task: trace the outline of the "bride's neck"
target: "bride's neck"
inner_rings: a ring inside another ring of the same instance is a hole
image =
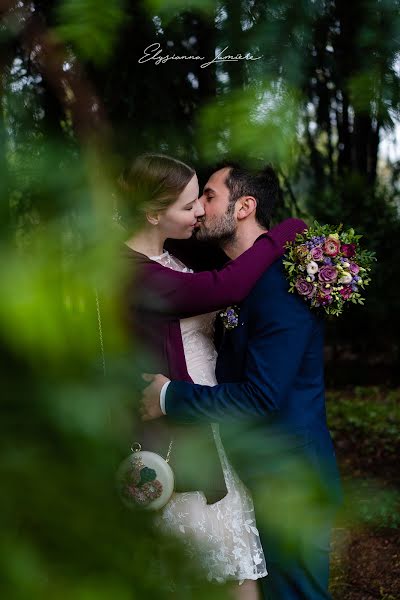
[[[141,230],[124,243],[135,251],[136,251],[149,257],[162,255],[165,239],[160,233],[157,227],[152,226],[149,228],[145,228]]]

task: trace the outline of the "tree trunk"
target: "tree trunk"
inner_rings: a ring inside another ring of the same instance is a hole
[[[3,200],[0,204],[0,222],[3,228],[2,232],[4,237],[5,229],[9,235],[13,230],[13,222],[10,204],[10,191],[9,172],[7,158],[7,139],[5,117],[4,93],[6,82],[6,73],[8,69],[12,54],[2,48],[0,56],[0,196]]]

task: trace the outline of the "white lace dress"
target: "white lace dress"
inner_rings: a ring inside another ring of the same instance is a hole
[[[251,496],[228,461],[220,438],[218,424],[211,424],[221,463],[228,492],[224,498],[209,506],[202,491],[175,493],[162,512],[160,523],[165,530],[181,538],[186,548],[188,555],[199,560],[209,580],[225,581],[230,579],[242,581],[246,579],[257,579],[267,575],[266,564],[255,520],[254,508]],[[216,352],[213,341],[215,312],[181,320],[181,329],[185,356],[189,374],[195,383],[213,386],[217,383],[215,376]],[[162,255],[150,258],[168,267],[180,271],[190,270],[166,251]]]

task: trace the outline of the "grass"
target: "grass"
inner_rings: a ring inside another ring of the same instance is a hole
[[[356,387],[351,391],[330,391],[327,395],[328,421],[332,435],[339,448],[356,444],[360,455],[361,462],[371,458],[388,461],[390,463],[395,459],[400,446],[400,389],[387,391],[378,387]]]
[[[375,386],[331,391],[327,392],[327,403],[328,421],[335,444],[343,480],[345,500],[334,536],[334,549],[332,557],[331,591],[334,600],[393,600],[400,597],[400,563],[399,558],[400,524],[400,475],[398,465],[398,458],[400,450],[400,389],[390,390]]]

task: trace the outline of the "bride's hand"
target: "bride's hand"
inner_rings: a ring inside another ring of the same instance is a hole
[[[140,413],[143,421],[153,420],[165,416],[161,410],[160,401],[160,396],[161,390],[164,384],[170,380],[163,375],[159,374],[143,374],[142,376],[145,381],[150,382],[150,385],[145,388],[142,395]]]

